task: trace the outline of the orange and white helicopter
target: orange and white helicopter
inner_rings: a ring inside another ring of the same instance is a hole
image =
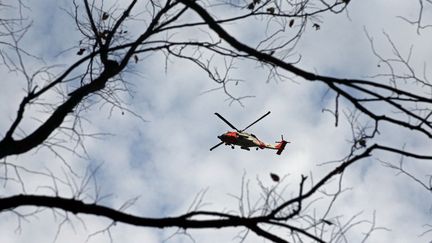
[[[259,139],[253,134],[244,132],[247,129],[265,117],[270,114],[270,111],[255,121],[245,128],[241,130],[239,130],[235,127],[223,117],[217,113],[214,114],[217,116],[232,128],[236,131],[229,131],[217,137],[222,141],[210,149],[211,152],[214,149],[223,144],[230,145],[234,150],[234,145],[240,146],[240,148],[249,151],[251,147],[256,147],[256,150],[265,148],[269,149],[273,149],[277,150],[276,154],[280,155],[284,149],[287,143],[291,143],[284,140],[282,135],[281,137],[281,141],[277,142],[276,141],[274,145],[265,143]]]

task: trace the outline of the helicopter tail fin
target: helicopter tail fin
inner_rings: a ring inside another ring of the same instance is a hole
[[[281,141],[279,142],[275,142],[277,143],[275,147],[277,150],[276,154],[279,155],[281,154],[285,147],[287,143],[291,143],[289,142],[284,140],[282,135],[281,137]]]

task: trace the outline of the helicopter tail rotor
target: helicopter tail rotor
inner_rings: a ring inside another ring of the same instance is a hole
[[[290,142],[283,139],[283,135],[281,135],[281,141],[277,142],[275,143],[277,143],[275,147],[277,150],[276,154],[279,155],[282,153],[285,148],[286,144],[289,143],[290,143]]]

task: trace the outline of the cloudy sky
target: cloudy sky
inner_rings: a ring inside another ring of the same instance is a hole
[[[242,105],[236,102],[231,103],[223,91],[205,92],[220,87],[208,75],[189,63],[173,59],[167,64],[161,54],[141,58],[139,64],[131,64],[133,71],[126,76],[131,94],[121,94],[125,107],[139,116],[103,105],[96,105],[82,114],[86,119],[82,125],[86,133],[106,133],[100,136],[86,138],[84,143],[89,158],[81,158],[62,149],[62,160],[46,148],[36,149],[22,156],[8,158],[7,162],[14,163],[35,171],[53,174],[74,186],[57,185],[60,196],[69,197],[84,183],[88,189],[83,197],[90,202],[96,194],[101,198],[100,203],[116,208],[136,199],[126,212],[149,217],[174,216],[186,212],[193,203],[194,199],[203,195],[201,209],[223,211],[238,210],[238,200],[232,195],[240,195],[243,180],[248,183],[252,201],[257,201],[260,191],[260,183],[269,188],[275,185],[268,173],[276,173],[284,177],[285,197],[296,195],[301,174],[312,175],[315,181],[337,165],[322,163],[343,158],[349,151],[350,127],[347,121],[341,118],[339,126],[334,127],[334,117],[322,109],[334,107],[334,96],[318,83],[310,83],[296,77],[282,81],[268,79],[266,71],[256,63],[237,61],[238,69],[232,71],[233,77],[243,80],[237,85],[228,86],[229,90],[235,97],[254,96],[242,100]],[[317,31],[309,24],[294,52],[293,58],[301,57],[297,66],[305,70],[331,76],[353,78],[366,78],[385,71],[372,51],[366,32],[373,38],[375,48],[386,58],[393,58],[392,48],[385,35],[389,35],[403,55],[407,56],[412,45],[412,66],[422,75],[423,66],[431,59],[430,30],[425,28],[418,35],[416,26],[409,25],[397,16],[416,19],[419,9],[418,2],[398,1],[352,1],[349,5],[347,13],[322,15],[319,20],[321,28]],[[343,177],[343,187],[347,189],[337,201],[330,215],[345,223],[358,214],[354,221],[362,222],[349,232],[350,242],[358,242],[374,219],[377,226],[388,229],[374,231],[369,242],[430,242],[432,234],[421,235],[430,228],[424,226],[431,223],[431,195],[417,183],[393,170],[383,167],[381,161],[398,163],[401,158],[384,153],[377,154],[350,167]],[[76,49],[66,50],[78,44],[80,37],[71,18],[63,10],[72,8],[68,1],[30,1],[22,11],[32,22],[32,27],[22,40],[21,47],[44,60],[26,57],[27,66],[30,72],[43,65],[49,66],[58,65],[53,72],[61,70],[77,59]],[[64,212],[45,210],[20,222],[14,213],[0,213],[0,242],[84,242],[94,233],[107,228],[112,222],[102,218],[80,215],[85,224],[71,214],[71,221],[63,222]],[[184,234],[173,229],[157,230],[118,224],[110,228],[110,236],[105,232],[90,237],[88,242],[106,242],[111,238],[117,242],[192,242],[191,237],[198,242],[238,242],[239,229],[203,230],[191,230]],[[273,150],[247,151],[222,146],[211,152],[209,148],[218,143],[217,136],[230,128],[212,113],[218,112],[241,129],[268,111],[272,111],[270,115],[249,130],[266,142],[278,141],[281,135],[291,142],[280,157]],[[1,131],[5,131],[14,117],[26,83],[22,76],[1,66],[1,94],[0,111],[3,118],[0,122]],[[1,196],[14,195],[22,192],[52,195],[53,182],[48,176],[20,171],[24,186],[11,180],[0,187]],[[384,126],[384,132],[376,139],[389,145],[427,151],[432,143],[410,131]],[[243,22],[240,26],[230,25],[225,27],[242,41],[253,45],[260,36],[255,27]],[[423,181],[432,170],[430,162],[405,160],[405,168]],[[42,112],[35,110],[23,126],[22,130],[31,129],[36,119],[43,119]],[[432,23],[431,6],[425,5],[423,23]],[[97,169],[96,175],[86,185],[87,171]],[[251,233],[245,242],[263,242]],[[322,211],[319,206],[329,202],[324,199],[316,203],[317,213]],[[343,111],[348,112],[350,108],[346,101],[342,101]],[[9,177],[18,178],[12,170]],[[21,212],[31,212],[32,208],[26,208]],[[334,190],[334,185],[329,185],[328,191]],[[233,11],[225,11],[228,17]],[[190,33],[179,33],[183,37]]]

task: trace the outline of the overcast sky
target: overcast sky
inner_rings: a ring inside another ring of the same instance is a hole
[[[285,177],[285,197],[296,195],[301,174],[310,175],[316,180],[336,164],[319,165],[325,162],[343,158],[349,152],[350,126],[343,118],[338,127],[334,127],[334,116],[321,110],[334,107],[334,99],[322,85],[296,78],[282,82],[273,80],[267,82],[265,70],[252,62],[238,63],[239,68],[232,75],[245,81],[230,89],[235,96],[254,96],[242,100],[242,105],[226,101],[227,96],[222,91],[204,92],[217,87],[202,71],[186,62],[173,60],[166,65],[162,56],[155,55],[141,60],[132,67],[137,74],[126,75],[133,96],[122,94],[128,108],[146,120],[115,108],[110,114],[110,106],[95,106],[84,114],[88,120],[83,124],[85,131],[96,133],[111,133],[98,139],[89,138],[84,141],[90,159],[82,159],[66,151],[63,157],[76,173],[84,175],[86,170],[100,167],[96,176],[101,195],[108,195],[100,203],[116,208],[131,199],[139,197],[126,211],[138,215],[155,217],[179,215],[187,211],[196,196],[205,191],[202,209],[223,211],[238,210],[238,200],[231,195],[240,195],[243,176],[249,183],[252,202],[259,196],[259,179],[265,187],[274,186],[269,173],[276,173]],[[325,14],[320,19],[321,28],[317,31],[309,25],[294,52],[295,57],[302,57],[297,67],[324,75],[352,78],[366,78],[382,71],[366,37],[366,30],[383,56],[391,57],[391,47],[384,34],[389,34],[403,55],[408,55],[410,45],[414,45],[412,57],[413,66],[421,73],[424,62],[431,60],[430,29],[425,29],[418,36],[416,27],[406,23],[396,16],[416,17],[419,9],[417,1],[390,1],[354,0],[349,4],[348,12],[337,15]],[[430,242],[432,234],[420,235],[429,228],[423,226],[431,223],[431,195],[417,183],[382,166],[379,160],[398,163],[399,157],[381,153],[349,168],[344,176],[343,186],[348,189],[337,201],[330,216],[341,216],[341,222],[345,222],[355,215],[361,214],[355,220],[372,220],[375,213],[376,225],[389,229],[374,231],[369,242],[393,243],[416,242]],[[68,65],[77,59],[76,50],[61,52],[76,44],[80,38],[71,18],[61,8],[71,8],[68,2],[49,0],[29,2],[24,12],[33,22],[33,27],[23,39],[23,48],[42,58],[47,65]],[[48,209],[27,221],[18,222],[14,214],[0,213],[0,242],[53,242],[62,221]],[[210,153],[209,148],[218,143],[217,136],[230,128],[212,113],[218,112],[240,129],[267,112],[271,111],[270,115],[248,130],[271,144],[282,136],[290,142],[281,156],[277,156],[273,150],[248,151],[221,146]],[[157,230],[118,224],[110,229],[114,242],[192,242],[189,236],[181,234],[170,237],[177,229]],[[15,115],[25,82],[20,76],[2,68],[0,112],[4,118],[0,122],[1,131],[5,130]],[[64,163],[47,149],[36,149],[22,156],[9,158],[8,161],[39,171],[51,171],[66,180],[73,180]],[[89,235],[110,225],[110,221],[98,217],[80,216],[85,222],[85,226],[76,218],[64,224],[58,234],[57,242],[84,242]],[[431,143],[403,129],[393,133],[390,126],[378,139],[391,145],[427,151]],[[239,229],[189,230],[188,232],[197,242],[238,242]],[[45,185],[53,185],[48,177],[26,173],[24,180],[27,193],[53,194]],[[423,180],[432,170],[430,162],[406,160],[406,168]],[[253,27],[247,28],[230,25],[226,28],[242,41],[253,43],[258,35]],[[21,184],[10,182],[0,188],[0,195],[13,195],[22,191]],[[352,229],[349,242],[357,242],[370,225],[363,223]],[[103,233],[90,238],[89,242],[108,242],[109,234]],[[60,196],[71,197],[71,191],[66,187],[59,185]],[[429,5],[423,18],[424,23],[432,22]],[[29,58],[29,69],[42,65],[40,61]],[[251,233],[245,242],[263,242]],[[32,119],[25,125],[32,128]],[[329,201],[317,201],[317,206]],[[95,187],[92,180],[88,188]]]

